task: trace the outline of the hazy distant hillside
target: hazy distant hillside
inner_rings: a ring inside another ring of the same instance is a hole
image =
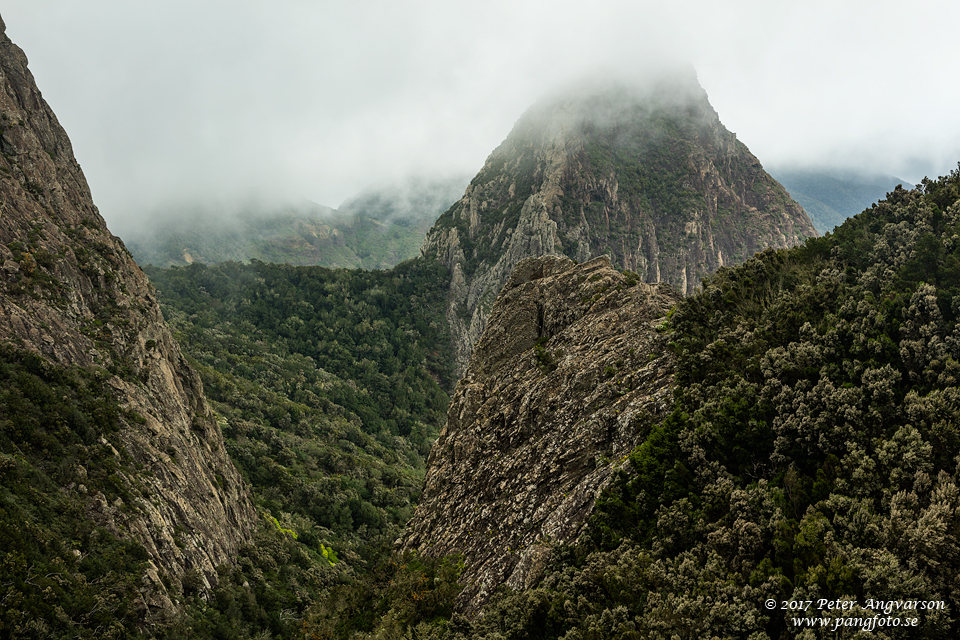
[[[792,197],[803,206],[818,231],[822,234],[832,230],[846,219],[855,215],[882,199],[899,184],[910,190],[914,186],[898,177],[876,173],[832,170],[828,168],[792,168],[769,168],[770,173],[787,189]]]
[[[248,204],[228,210],[204,205],[163,212],[139,227],[118,230],[138,263],[161,266],[182,265],[198,262],[210,264],[228,261],[246,262],[254,259],[266,262],[346,268],[386,269],[417,255],[424,236],[438,216],[462,195],[467,179],[449,178],[441,180],[411,180],[405,183],[367,190],[344,204],[337,210],[305,200],[285,205]]]

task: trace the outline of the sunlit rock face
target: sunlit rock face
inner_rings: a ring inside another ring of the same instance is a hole
[[[451,325],[459,374],[464,372],[472,350],[485,326],[494,300],[517,262],[529,256],[560,255],[583,261],[598,255],[608,255],[616,268],[636,271],[646,283],[666,282],[685,295],[696,289],[705,275],[724,265],[740,263],[761,249],[790,247],[818,234],[804,211],[761,166],[757,158],[723,126],[692,72],[637,85],[611,84],[581,88],[541,101],[521,117],[505,141],[493,152],[458,202],[441,217],[426,238],[421,254],[440,258],[452,272],[447,314]]]
[[[108,503],[101,494],[89,496],[89,516],[119,536],[132,538],[145,547],[152,562],[145,578],[145,605],[169,608],[170,602],[158,574],[163,573],[174,590],[189,570],[197,571],[203,588],[216,581],[216,565],[232,562],[240,546],[249,541],[256,518],[249,492],[227,454],[217,421],[208,407],[198,375],[188,365],[162,317],[153,288],[119,239],[110,233],[92,201],[91,194],[67,136],[35,84],[24,54],[5,34],[0,34],[0,311],[0,341],[39,354],[52,363],[94,368],[108,383],[123,406],[142,417],[142,422],[130,422],[111,446],[115,455],[131,458],[141,473],[122,478],[135,504]]]
[[[655,326],[680,297],[667,285],[650,285],[614,270],[606,256],[579,265],[565,257],[548,256],[520,261],[490,312],[489,321],[451,402],[447,421],[430,455],[422,500],[406,531],[403,547],[438,556],[457,552],[465,555],[464,585],[458,604],[465,612],[475,613],[502,584],[518,589],[532,586],[542,574],[554,544],[574,541],[582,532],[598,496],[655,419],[662,416],[671,401],[672,361]]]

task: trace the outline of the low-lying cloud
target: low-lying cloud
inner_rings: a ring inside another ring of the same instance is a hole
[[[69,134],[107,222],[135,220],[168,201],[230,197],[266,189],[335,207],[367,186],[410,175],[473,174],[536,98],[573,78],[600,72],[634,76],[665,64],[692,64],[722,121],[766,164],[827,164],[895,173],[910,181],[950,170],[960,158],[960,88],[945,71],[960,52],[960,44],[951,31],[960,13],[954,3],[921,3],[909,12],[895,2],[799,3],[685,1],[661,3],[610,0],[595,3],[508,1],[445,3],[434,0],[413,3],[220,0],[133,3],[122,0],[13,0],[1,9],[8,35],[26,51],[39,85]]]

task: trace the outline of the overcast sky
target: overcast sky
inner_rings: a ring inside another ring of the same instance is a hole
[[[102,214],[110,224],[144,215],[166,201],[230,197],[261,187],[335,207],[368,185],[410,174],[474,174],[531,102],[560,83],[600,69],[635,70],[688,59],[721,119],[765,164],[824,163],[884,171],[913,182],[950,171],[960,160],[960,89],[955,66],[960,59],[960,2],[829,1],[715,0],[536,2],[525,0],[445,1],[295,0],[0,0],[8,36],[26,52],[37,83],[71,138]]]

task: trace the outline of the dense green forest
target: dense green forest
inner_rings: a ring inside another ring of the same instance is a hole
[[[133,463],[128,457],[113,456],[111,441],[115,441],[123,419],[134,420],[138,417],[123,410],[106,387],[106,371],[58,367],[34,355],[0,344],[0,547],[4,552],[0,562],[0,638],[97,637],[123,637],[124,629],[135,629],[141,613],[136,608],[137,587],[147,559],[147,551],[138,544],[120,539],[108,530],[93,525],[87,514],[88,497],[100,494],[109,502],[130,497],[120,473],[132,471]],[[77,470],[81,470],[82,487],[76,487]]]
[[[421,446],[423,425],[443,420],[445,407],[444,390],[452,386],[441,307],[446,284],[445,267],[434,261],[411,261],[384,272],[268,264],[255,261],[250,265],[231,263],[164,269],[147,267],[147,273],[159,291],[163,307],[185,350],[203,367],[260,383],[305,406],[324,406],[322,398],[358,416],[363,432],[384,437],[400,435]],[[209,375],[203,382],[215,400],[220,377]],[[278,359],[287,361],[281,371],[271,371]]]
[[[274,514],[287,513],[301,530],[320,529],[341,549],[396,536],[415,504],[430,443],[444,420],[451,380],[448,337],[439,307],[446,284],[445,267],[433,261],[412,261],[385,272],[253,263],[249,265],[231,263],[146,270],[158,289],[167,320],[202,378],[206,394],[217,412],[231,456],[253,488],[259,504]]]
[[[452,378],[448,335],[441,308],[448,274],[436,261],[416,260],[387,271],[367,271],[261,263],[204,265],[145,269],[158,290],[165,317],[203,381],[206,395],[219,418],[229,454],[253,489],[254,501],[269,522],[236,570],[225,572],[211,599],[194,597],[178,625],[164,631],[167,638],[245,638],[267,633],[286,638],[300,631],[303,616],[325,590],[351,583],[389,561],[390,548],[417,504],[430,445],[444,420]]]
[[[674,409],[631,454],[631,473],[623,473],[598,502],[587,537],[576,546],[556,549],[552,566],[536,589],[501,595],[477,621],[454,616],[408,616],[398,625],[397,612],[409,611],[409,592],[398,597],[371,583],[384,617],[363,624],[345,613],[318,619],[315,627],[325,633],[380,630],[378,637],[515,638],[742,638],[832,637],[951,638],[957,635],[960,600],[960,493],[958,489],[960,334],[960,168],[944,179],[924,181],[915,191],[895,190],[887,199],[847,221],[833,233],[791,250],[762,252],[741,266],[723,269],[707,280],[701,292],[679,303],[663,327],[678,362]],[[799,617],[789,603],[813,603]],[[880,602],[908,602],[907,608],[882,608]],[[820,600],[856,603],[831,609]],[[793,618],[815,616],[815,629]]]

